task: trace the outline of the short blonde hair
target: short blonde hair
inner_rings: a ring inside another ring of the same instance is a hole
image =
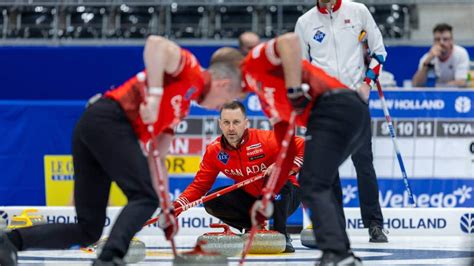
[[[240,64],[244,58],[240,51],[234,48],[230,47],[222,47],[217,50],[212,54],[210,62],[210,65],[221,62],[222,63],[228,63],[238,68]]]

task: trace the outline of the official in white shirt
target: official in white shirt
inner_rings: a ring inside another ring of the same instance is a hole
[[[313,64],[321,68],[329,74],[335,77],[351,89],[358,91],[362,98],[367,102],[371,87],[377,79],[387,55],[383,42],[382,35],[369,11],[364,4],[339,0],[318,0],[315,7],[309,10],[298,19],[294,31],[299,35],[302,49],[302,56]],[[368,130],[363,146],[351,157],[357,172],[359,199],[364,227],[369,228],[370,242],[388,242],[383,229],[383,217],[378,198],[379,190],[374,168],[370,130]],[[337,263],[344,260],[344,256],[333,249],[338,245],[331,240],[330,235],[333,225],[314,225],[316,238],[320,249],[334,251],[335,256],[327,262]],[[371,60],[367,69],[364,63],[364,50],[363,42],[366,38],[371,54]],[[370,123],[367,123],[366,127],[370,127]],[[321,237],[325,241],[320,241]]]

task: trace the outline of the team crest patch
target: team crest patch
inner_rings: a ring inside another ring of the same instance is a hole
[[[217,157],[218,157],[218,160],[224,164],[225,165],[226,165],[228,161],[230,156],[226,152],[222,151],[220,151]]]
[[[184,97],[186,101],[187,100],[190,100],[192,96],[196,91],[197,89],[195,87],[191,87],[186,93]]]
[[[323,40],[326,34],[323,32],[319,30],[318,30],[313,37],[313,39],[321,43],[322,43]]]

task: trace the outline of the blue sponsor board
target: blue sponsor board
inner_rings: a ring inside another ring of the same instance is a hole
[[[421,91],[388,91],[384,92],[387,106],[392,117],[400,117],[423,118],[427,117],[450,118],[474,118],[474,91],[470,90],[452,90],[448,91],[436,90],[426,90]],[[369,102],[369,107],[373,117],[383,117],[382,101],[378,97],[377,92],[372,92]]]
[[[473,190],[474,186],[474,179],[431,179],[410,179],[410,183],[417,207],[474,207],[474,202]],[[405,207],[409,206],[409,198],[402,180],[400,179],[392,179],[378,178],[379,190],[379,201],[382,208],[391,207]],[[345,207],[359,207],[358,197],[357,179],[342,179],[343,201]]]
[[[126,46],[121,44],[116,46],[98,45],[72,46],[66,45],[53,45],[43,46],[39,45],[25,46],[21,45],[11,46],[4,45],[0,46],[0,62],[8,62],[8,64],[0,64],[0,78],[3,88],[15,88],[2,90],[0,99],[35,99],[39,100],[66,99],[80,99],[84,100],[99,92],[118,86],[143,68],[143,45],[135,46]],[[429,51],[430,46],[401,46],[397,45],[386,47],[389,55],[388,59],[384,65],[384,69],[394,74],[397,83],[400,87],[404,80],[411,79],[416,70],[420,59],[423,54]],[[202,65],[206,68],[213,52],[222,45],[200,44],[186,46],[197,58]],[[473,59],[474,47],[465,46]],[[320,32],[316,35],[316,40],[323,40],[325,35]]]

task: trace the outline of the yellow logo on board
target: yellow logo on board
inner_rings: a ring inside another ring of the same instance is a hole
[[[47,206],[69,206],[73,205],[73,195],[74,173],[73,163],[71,155],[44,155],[44,162],[45,176],[46,202]],[[175,175],[189,175],[194,176],[199,169],[199,165],[201,160],[201,156],[168,156],[166,160],[166,167],[170,176]],[[111,192],[109,198],[109,206],[124,206],[127,202],[126,197],[115,183],[112,183]]]
[[[201,156],[178,156],[172,155],[174,156],[167,156],[166,161],[166,167],[168,171],[169,175],[189,175],[194,176],[197,172],[199,169],[199,165],[202,158]]]
[[[74,175],[73,163],[71,155],[45,155],[44,158],[46,206],[71,206],[74,202],[73,197]],[[124,206],[127,202],[126,197],[114,182],[111,188],[109,199],[109,206]]]

